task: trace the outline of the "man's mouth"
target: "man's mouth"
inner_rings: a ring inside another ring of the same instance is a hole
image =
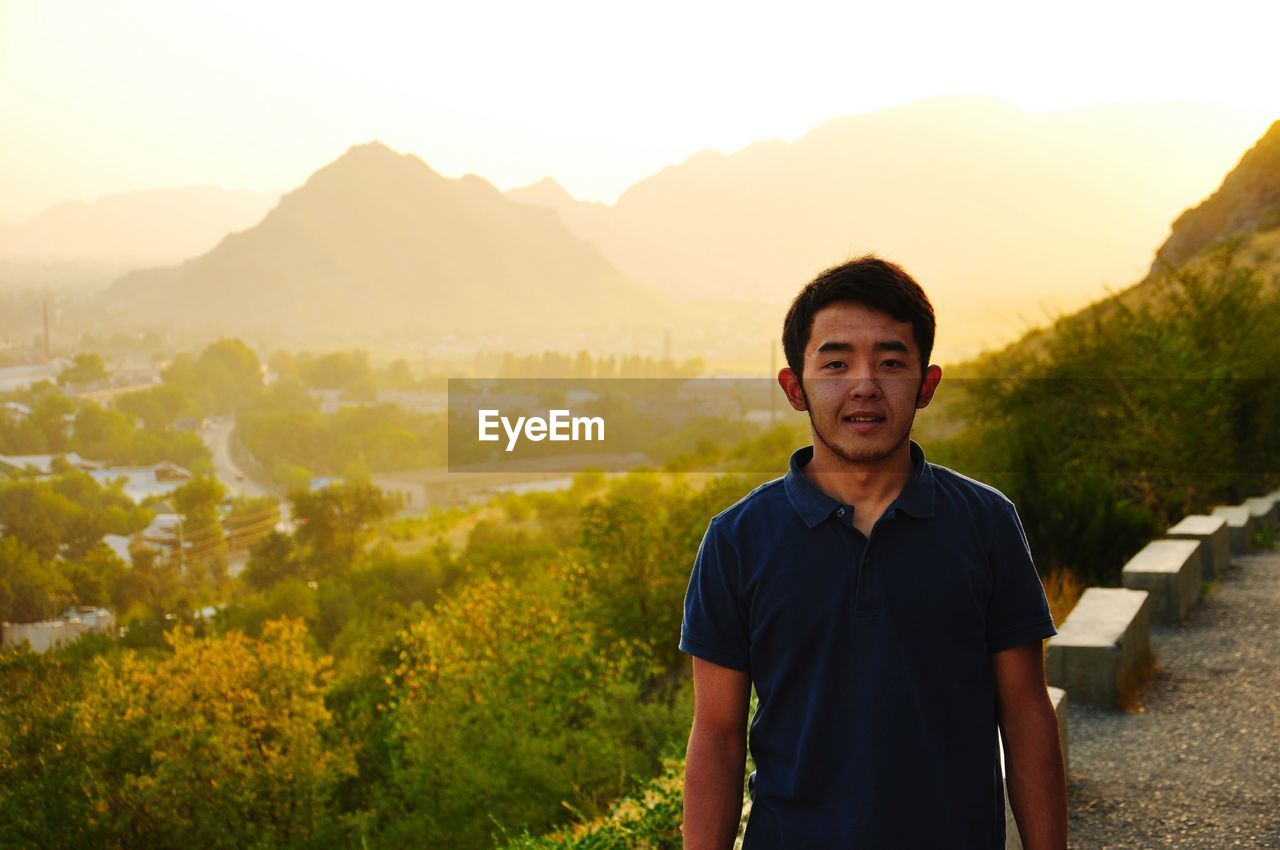
[[[877,430],[886,419],[883,415],[872,413],[853,413],[841,418],[854,433],[869,433]]]

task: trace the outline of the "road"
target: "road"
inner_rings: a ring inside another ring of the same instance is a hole
[[[200,434],[211,454],[216,477],[221,481],[231,495],[253,498],[277,498],[267,487],[251,478],[247,472],[236,464],[231,453],[231,437],[235,427],[235,419],[230,415],[210,420],[201,430]],[[280,519],[277,529],[291,534],[293,526],[289,510],[289,502],[279,501]]]
[[[250,478],[247,473],[236,464],[232,457],[230,448],[231,436],[235,426],[234,417],[224,416],[212,420],[200,430],[201,436],[212,455],[215,474],[231,495],[258,498],[272,495],[268,490]]]

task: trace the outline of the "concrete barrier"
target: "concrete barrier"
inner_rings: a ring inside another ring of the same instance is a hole
[[[1211,516],[1220,516],[1227,520],[1228,526],[1232,554],[1245,554],[1251,549],[1253,533],[1260,528],[1262,520],[1252,514],[1246,505],[1237,506],[1218,506],[1213,508]]]
[[[1265,526],[1272,527],[1276,526],[1276,509],[1278,501],[1268,496],[1248,498],[1243,504],[1249,509],[1252,515],[1258,517]]]
[[[1049,639],[1046,656],[1046,676],[1049,684],[1067,690],[1073,702],[1117,708],[1130,690],[1138,685],[1152,665],[1148,603],[1149,595],[1146,591],[1121,588],[1089,587],[1084,593],[1056,635]]]
[[[1067,695],[1064,690],[1054,687],[1048,687],[1049,695],[1057,717],[1058,731],[1064,766],[1069,776],[1068,720],[1067,711]],[[1004,791],[1006,826],[1006,850],[1023,850],[1023,846],[1010,805],[1007,783]],[[1004,759],[1003,741],[999,740],[999,755],[1002,778],[1006,776]]]
[[[1179,626],[1187,612],[1200,598],[1202,578],[1202,541],[1187,539],[1165,539],[1151,542],[1126,563],[1122,571],[1122,583],[1125,588],[1147,591],[1150,595],[1148,606],[1152,620],[1167,625]]]
[[[1165,536],[1169,538],[1199,540],[1204,544],[1201,549],[1202,561],[1202,579],[1207,580],[1217,579],[1224,575],[1229,562],[1230,552],[1230,532],[1225,518],[1205,515],[1189,515],[1167,531]]]

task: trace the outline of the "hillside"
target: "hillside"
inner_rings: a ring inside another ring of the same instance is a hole
[[[1175,266],[1183,264],[1216,241],[1232,236],[1263,232],[1280,226],[1280,121],[1276,121],[1267,132],[1244,156],[1223,182],[1220,188],[1199,205],[1186,211],[1174,222],[1170,236],[1159,250],[1151,271],[1157,270],[1160,260]]]
[[[1065,324],[1087,321],[1122,304],[1132,307],[1159,299],[1165,267],[1195,267],[1212,261],[1215,250],[1229,241],[1236,244],[1234,262],[1256,267],[1264,286],[1280,286],[1280,121],[1276,122],[1259,138],[1221,182],[1220,187],[1198,205],[1185,211],[1175,220],[1166,239],[1157,250],[1149,272],[1132,284],[1073,313],[1061,315],[1053,324],[1033,330],[1016,341],[956,367],[951,374],[968,374],[1002,368],[996,364],[1022,360],[1043,350],[1047,341]]]
[[[657,322],[666,301],[621,274],[549,211],[511,202],[479,176],[445,179],[415,156],[399,154],[375,142],[356,146],[311,176],[303,186],[286,194],[257,227],[227,236],[212,250],[177,267],[146,270],[124,276],[109,291],[105,307],[116,323],[308,340],[391,334],[519,333],[588,327],[601,328]]]

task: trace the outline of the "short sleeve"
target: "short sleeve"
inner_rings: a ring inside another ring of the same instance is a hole
[[[1034,564],[1024,530],[1012,503],[1002,499],[995,511],[993,534],[989,548],[989,555],[992,574],[992,589],[987,618],[987,640],[989,652],[994,654],[1021,644],[1050,637],[1057,633],[1041,581]]]
[[[733,547],[722,538],[723,529],[713,520],[703,537],[686,591],[679,649],[683,652],[721,666],[742,671],[749,671],[749,632],[739,596],[739,562]]]

